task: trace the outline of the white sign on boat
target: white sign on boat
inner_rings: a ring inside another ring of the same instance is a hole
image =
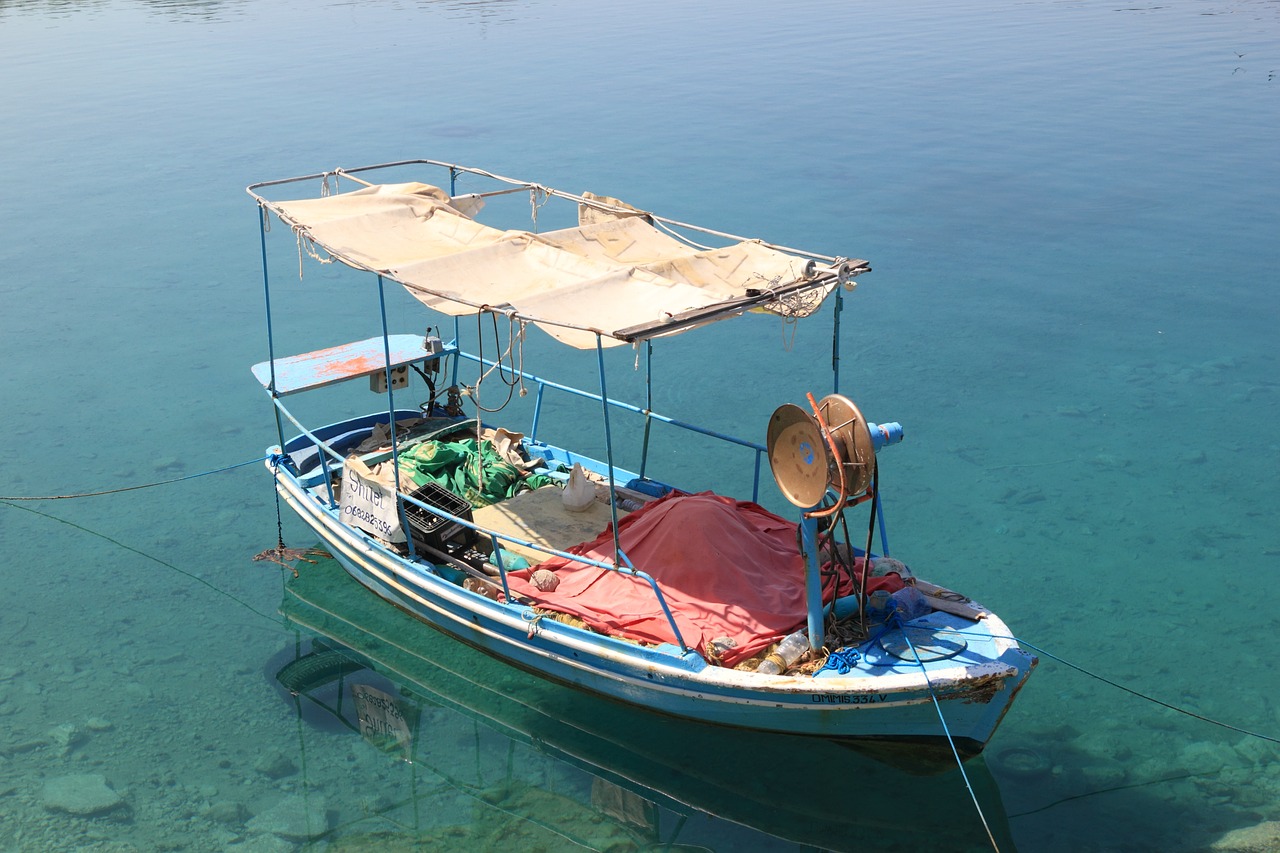
[[[340,506],[341,518],[347,523],[373,534],[386,541],[394,543],[404,543],[406,539],[400,522],[395,495],[386,487],[357,470],[358,466],[349,461],[340,496]]]

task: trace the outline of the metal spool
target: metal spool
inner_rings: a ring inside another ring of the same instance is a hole
[[[876,463],[873,442],[865,419],[855,404],[844,395],[832,394],[823,398],[817,405],[841,458],[839,463],[844,466],[847,495],[864,494],[871,485]]]
[[[768,427],[766,445],[771,470],[782,494],[792,504],[806,509],[816,506],[826,493],[830,477],[830,461],[825,439],[816,419],[802,408],[792,404],[783,404],[772,414]]]
[[[840,494],[842,478],[844,487],[838,499],[842,503],[851,496],[865,493],[871,484],[875,468],[874,446],[865,420],[856,406],[846,397],[832,393],[817,404],[817,417],[796,405],[784,404],[773,412],[768,428],[766,446],[773,476],[785,498],[794,505],[807,509],[816,507],[832,488]],[[831,454],[831,444],[835,447],[836,455]]]

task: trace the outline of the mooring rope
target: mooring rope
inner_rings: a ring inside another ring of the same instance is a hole
[[[942,711],[926,667],[896,613],[891,615],[889,621],[897,624],[923,675],[940,722],[958,768],[993,850],[999,853],[1000,849],[991,830],[966,771]]]
[[[1188,772],[1132,783],[1113,786],[1085,792],[1064,797],[1031,810],[1005,815],[1010,819],[1029,816],[1048,810],[1064,803],[1108,793],[1145,787],[1192,778],[1214,775],[1220,771],[1205,771],[1194,773]]]
[[[227,598],[258,616],[272,622],[279,622],[277,617],[259,610],[251,604],[222,589],[200,576],[102,533],[68,520],[30,507],[12,504],[7,504],[13,508],[31,513],[49,520],[58,522],[104,540],[116,546],[150,560],[187,577],[207,587],[216,593]],[[0,503],[6,503],[9,499],[0,497]]]
[[[1056,655],[1018,637],[1010,635],[997,635],[992,634],[991,638],[1011,640],[1015,642],[1081,673],[1144,700],[1186,716],[1248,736],[1280,745],[1280,737],[1275,737],[1239,727],[1211,718],[1161,700],[1091,671]],[[930,630],[940,634],[947,633],[965,636],[966,632],[931,627]]]
[[[55,495],[37,496],[0,496],[0,502],[57,500],[100,496],[114,494],[166,485],[219,473],[257,463],[265,461],[272,455],[268,454],[261,457],[227,466],[198,473],[165,480],[130,486],[98,491]]]

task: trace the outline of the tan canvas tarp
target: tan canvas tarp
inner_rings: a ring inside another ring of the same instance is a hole
[[[582,348],[594,347],[598,330],[607,346],[622,342],[611,336],[624,329],[651,324],[747,296],[748,292],[768,292],[804,280],[807,259],[749,241],[711,250],[696,249],[655,228],[640,210],[617,215],[584,205],[579,227],[538,234],[496,229],[480,224],[467,214],[479,208],[472,198],[451,199],[441,190],[423,183],[374,186],[343,194],[305,200],[270,203],[283,220],[315,244],[341,260],[382,273],[404,285],[421,302],[449,315],[470,314],[483,307],[514,310],[565,343]],[[829,276],[813,282],[813,290],[828,291],[835,281]],[[814,298],[810,311],[822,301]]]

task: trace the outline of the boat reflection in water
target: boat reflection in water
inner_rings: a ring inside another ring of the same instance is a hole
[[[983,850],[991,847],[958,770],[908,744],[871,755],[844,742],[722,728],[663,716],[547,683],[444,636],[358,586],[334,560],[321,560],[287,581],[280,612],[299,630],[298,641],[269,664],[269,674],[309,727],[300,727],[300,737],[334,737],[314,729],[355,732],[382,751],[356,750],[376,757],[367,776],[353,763],[338,777],[360,794],[344,798],[330,780],[323,783],[332,822],[322,831],[331,851],[391,845],[397,849],[582,849],[615,851],[673,849],[789,849],[795,843],[833,850]],[[979,757],[965,766],[1000,849],[1013,849],[996,784]]]

